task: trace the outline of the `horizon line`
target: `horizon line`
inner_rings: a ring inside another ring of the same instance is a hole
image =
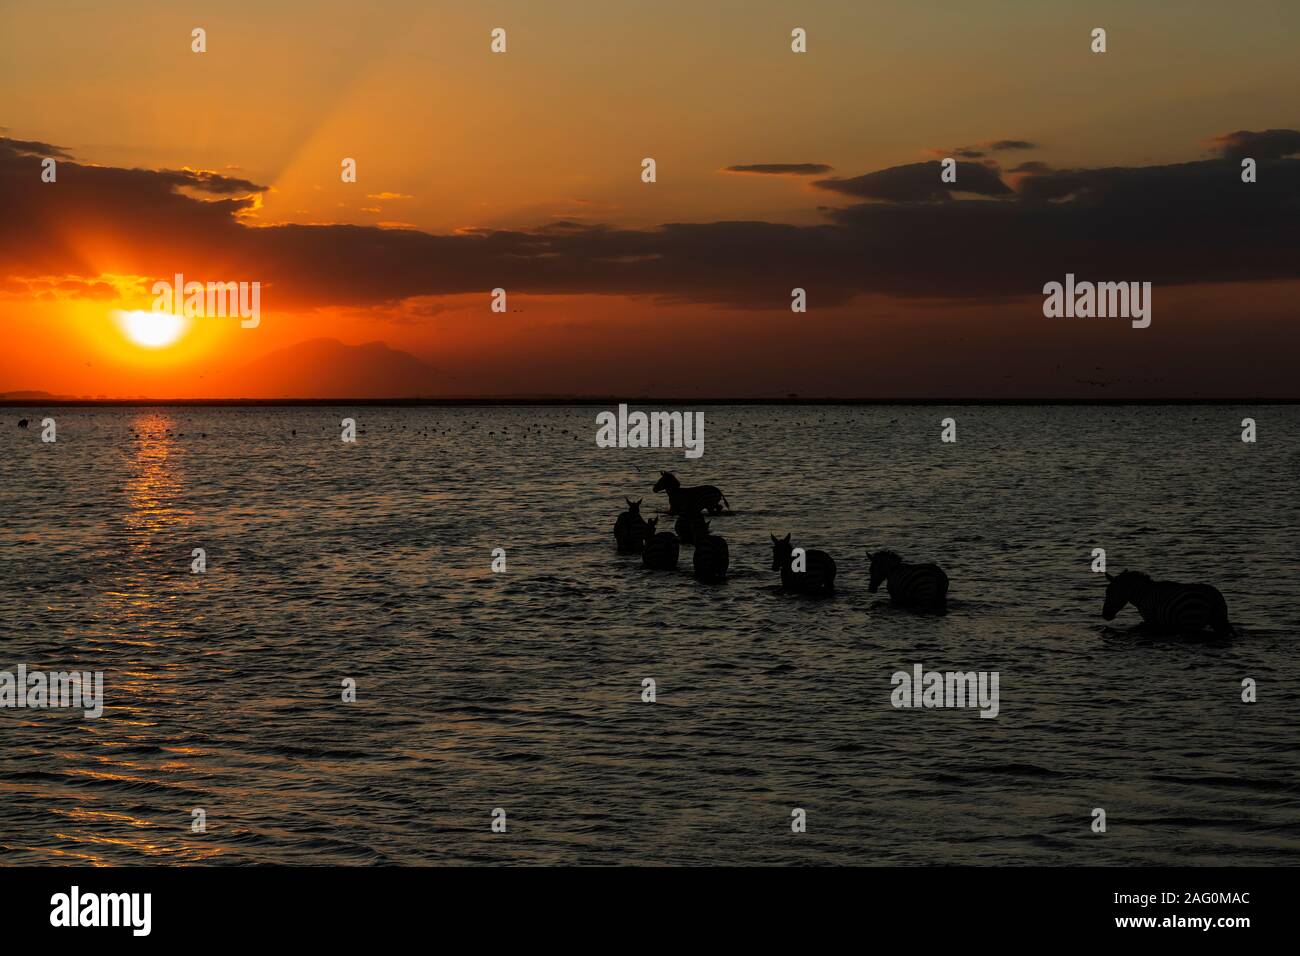
[[[431,398],[420,397],[266,398],[113,398],[95,399],[52,396],[46,399],[0,397],[0,408],[81,407],[305,407],[354,406],[389,407],[532,406],[705,405],[745,405],[768,406],[799,405],[846,406],[969,405],[1100,405],[1104,406],[1259,405],[1300,405],[1300,397],[1262,397],[1258,396],[1141,398],[1055,396],[1028,398],[953,397],[949,398],[819,397],[788,396],[784,397],[578,396],[474,396]]]

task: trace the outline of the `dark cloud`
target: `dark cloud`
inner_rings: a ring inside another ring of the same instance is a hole
[[[72,159],[71,155],[62,148],[36,141],[22,141],[0,137],[0,151],[7,150],[13,154],[66,159]]]
[[[956,163],[957,182],[952,184],[942,182],[940,177],[942,165],[938,160],[895,167],[847,179],[835,178],[815,181],[812,185],[817,188],[859,198],[895,202],[917,202],[949,200],[954,192],[991,196],[1008,196],[1012,191],[1001,180],[996,171],[981,164]]]
[[[538,227],[537,232],[546,232],[567,233],[608,229],[612,227],[602,223],[593,223],[581,220],[569,219],[557,219]],[[473,229],[466,232],[484,235],[490,234],[496,230],[480,229]]]
[[[827,164],[815,163],[799,163],[795,164],[765,164],[737,165],[726,167],[721,172],[744,174],[775,175],[820,175],[830,172],[833,167]]]
[[[541,230],[466,231],[443,235],[351,225],[246,226],[239,218],[258,198],[252,182],[189,171],[147,171],[62,163],[57,184],[41,184],[37,157],[0,140],[0,208],[16,227],[0,230],[0,276],[100,276],[106,274],[263,281],[263,313],[331,305],[372,306],[415,297],[487,292],[496,287],[531,294],[615,294],[766,308],[787,308],[791,287],[804,287],[818,306],[844,303],[865,292],[957,300],[1039,294],[1043,283],[1070,273],[1112,280],[1191,283],[1295,278],[1300,272],[1300,160],[1262,160],[1258,183],[1246,185],[1222,160],[1139,168],[1026,170],[1014,192],[985,166],[959,163],[959,187],[990,198],[955,200],[939,179],[939,163],[922,163],[816,184],[823,190],[871,201],[825,211],[828,222],[810,227],[758,221],[674,223],[644,230],[562,219]]]
[[[942,157],[947,157],[971,159],[981,159],[985,157],[991,152],[1014,150],[1030,150],[1040,148],[1035,144],[1025,140],[1003,139],[967,146],[944,149],[929,149],[930,154]]]
[[[1300,237],[1291,224],[1300,213],[1300,160],[1275,160],[1262,165],[1259,183],[1244,185],[1236,171],[1216,160],[1165,166],[1054,171],[1028,175],[1018,183],[1018,194],[1012,201],[971,201],[940,204],[862,204],[833,212],[834,221],[870,237],[889,237],[862,252],[880,271],[870,286],[887,285],[892,291],[924,293],[927,277],[932,287],[969,296],[1034,291],[1046,280],[1072,272],[1101,278],[1167,284],[1294,278],[1300,274]],[[925,255],[923,236],[939,237],[953,251],[927,275],[910,260]]]
[[[1262,131],[1241,130],[1215,137],[1209,141],[1212,147],[1227,159],[1237,162],[1248,157],[1258,160],[1279,159],[1300,153],[1300,131],[1287,129],[1271,129]]]
[[[956,148],[941,148],[931,149],[926,151],[931,155],[941,158],[984,159],[987,155],[986,151],[977,147],[960,147]]]
[[[211,171],[186,168],[178,171],[162,170],[158,174],[174,187],[183,188],[192,188],[198,191],[214,194],[244,196],[265,192],[269,187],[258,185],[248,180],[230,177]]]
[[[1045,173],[1050,171],[1051,167],[1046,163],[1039,161],[1026,161],[1008,170],[1009,174],[1038,173]]]

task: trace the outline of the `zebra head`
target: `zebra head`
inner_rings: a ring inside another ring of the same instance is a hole
[[[670,472],[660,471],[660,477],[653,487],[653,491],[657,493],[666,490],[670,492],[680,488],[680,483],[673,473]]]
[[[625,498],[629,514],[635,517],[639,517],[639,509],[642,503],[643,499],[638,499],[635,503],[629,498]]]
[[[1148,577],[1138,572],[1124,570],[1117,577],[1106,573],[1108,583],[1102,613],[1104,620],[1113,620],[1122,609],[1135,595],[1142,585],[1151,581]]]
[[[786,564],[790,563],[793,546],[791,542],[791,535],[787,534],[783,539],[778,539],[775,535],[771,535],[773,550],[772,571],[780,571]]]
[[[869,592],[876,593],[881,583],[885,581],[891,573],[903,563],[902,559],[896,552],[885,550],[870,554],[870,573]]]

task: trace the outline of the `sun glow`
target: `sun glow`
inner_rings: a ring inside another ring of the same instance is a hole
[[[117,321],[125,335],[134,343],[143,347],[156,349],[168,346],[176,342],[189,328],[188,318],[165,312],[137,311],[119,311],[115,313]]]

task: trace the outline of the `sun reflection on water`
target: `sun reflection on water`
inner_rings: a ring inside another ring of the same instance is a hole
[[[132,425],[135,442],[134,473],[126,485],[129,508],[125,516],[126,526],[136,534],[135,547],[148,548],[156,538],[184,521],[188,514],[176,504],[182,490],[182,476],[174,438],[174,421],[165,414],[149,413],[137,417]]]
[[[94,619],[102,623],[91,636],[92,645],[104,638],[113,644],[113,665],[105,676],[106,719],[80,728],[91,737],[64,755],[63,778],[77,783],[66,792],[67,802],[56,810],[76,830],[56,834],[56,839],[72,844],[63,852],[93,866],[124,857],[166,859],[176,862],[199,862],[220,855],[221,849],[160,840],[157,818],[125,811],[117,795],[122,789],[195,779],[201,773],[194,761],[202,752],[158,737],[160,724],[183,691],[179,682],[182,675],[158,656],[160,649],[186,637],[190,619],[185,609],[189,559],[189,547],[177,548],[194,516],[185,504],[184,448],[175,419],[165,412],[147,411],[132,417],[122,460],[121,495],[108,522],[114,545]]]

